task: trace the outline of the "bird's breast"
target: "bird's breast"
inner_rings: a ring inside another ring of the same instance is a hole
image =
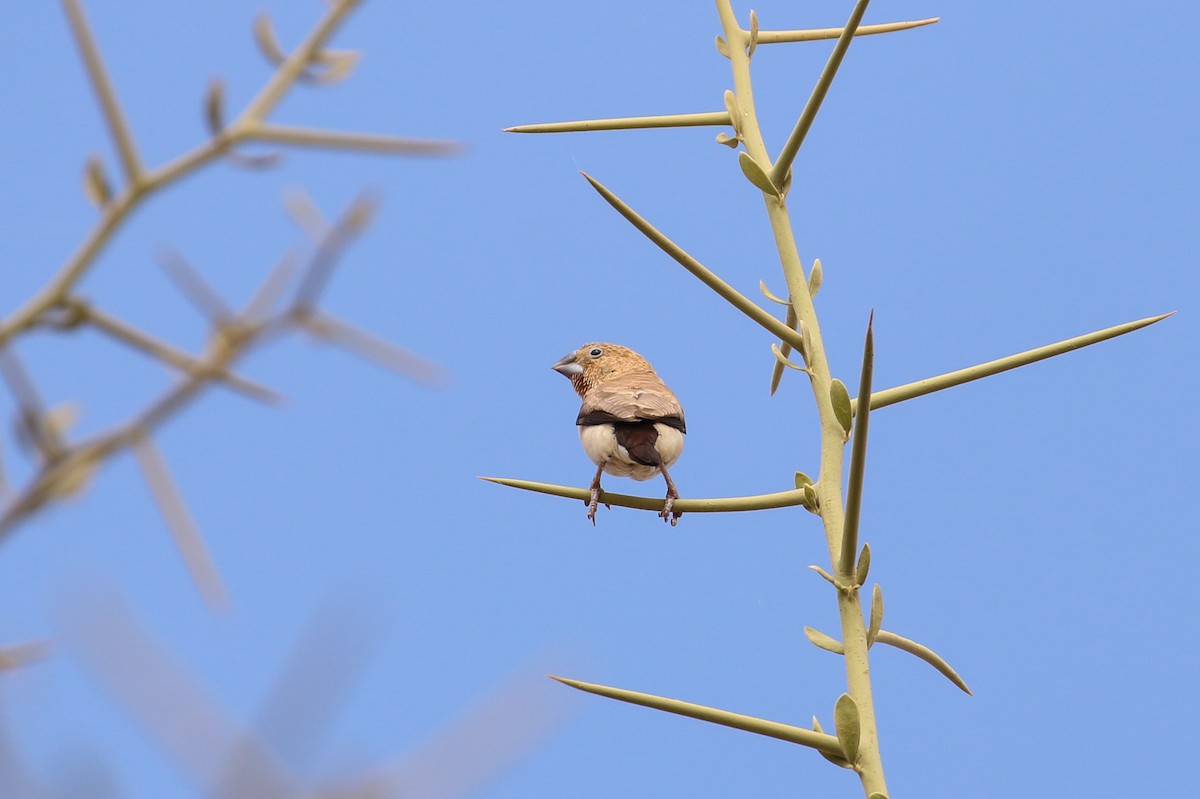
[[[659,467],[641,462],[632,457],[628,449],[619,442],[616,430],[612,423],[590,425],[581,425],[578,429],[582,445],[590,460],[610,475],[628,477],[641,481],[648,480],[660,473]],[[683,449],[684,437],[682,432],[672,426],[655,422],[652,427],[657,434],[653,445],[662,464],[668,468],[677,461]]]

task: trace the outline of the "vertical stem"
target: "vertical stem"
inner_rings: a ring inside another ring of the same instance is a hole
[[[808,366],[822,433],[820,472],[816,487],[831,563],[836,569],[840,559],[844,515],[842,495],[843,484],[845,433],[833,410],[830,392],[832,377],[820,330],[819,321],[808,288],[786,204],[786,190],[777,196],[764,192],[764,201],[794,311],[809,336]],[[865,795],[887,792],[880,753],[870,677],[867,642],[859,591],[848,586],[837,590],[848,690],[858,707],[860,726],[860,748],[855,770],[859,773]],[[766,170],[772,167],[757,118],[752,88],[749,57],[745,51],[750,35],[737,22],[729,0],[715,0],[728,46],[741,120],[739,126],[747,153]]]

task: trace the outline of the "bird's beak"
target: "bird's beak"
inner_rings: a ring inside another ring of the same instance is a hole
[[[575,353],[570,353],[552,365],[552,369],[569,378],[574,375],[582,374],[583,370],[582,366],[576,362]]]

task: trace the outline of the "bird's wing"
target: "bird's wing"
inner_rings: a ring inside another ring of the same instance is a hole
[[[686,432],[683,410],[676,396],[653,374],[629,374],[611,378],[589,389],[584,397],[577,424],[597,424],[612,422],[659,421]]]

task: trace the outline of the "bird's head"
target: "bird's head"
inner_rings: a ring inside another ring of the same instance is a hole
[[[600,384],[612,377],[637,372],[655,374],[650,364],[640,355],[627,347],[608,343],[588,343],[554,363],[552,368],[570,379],[576,391],[581,397],[592,387]]]

